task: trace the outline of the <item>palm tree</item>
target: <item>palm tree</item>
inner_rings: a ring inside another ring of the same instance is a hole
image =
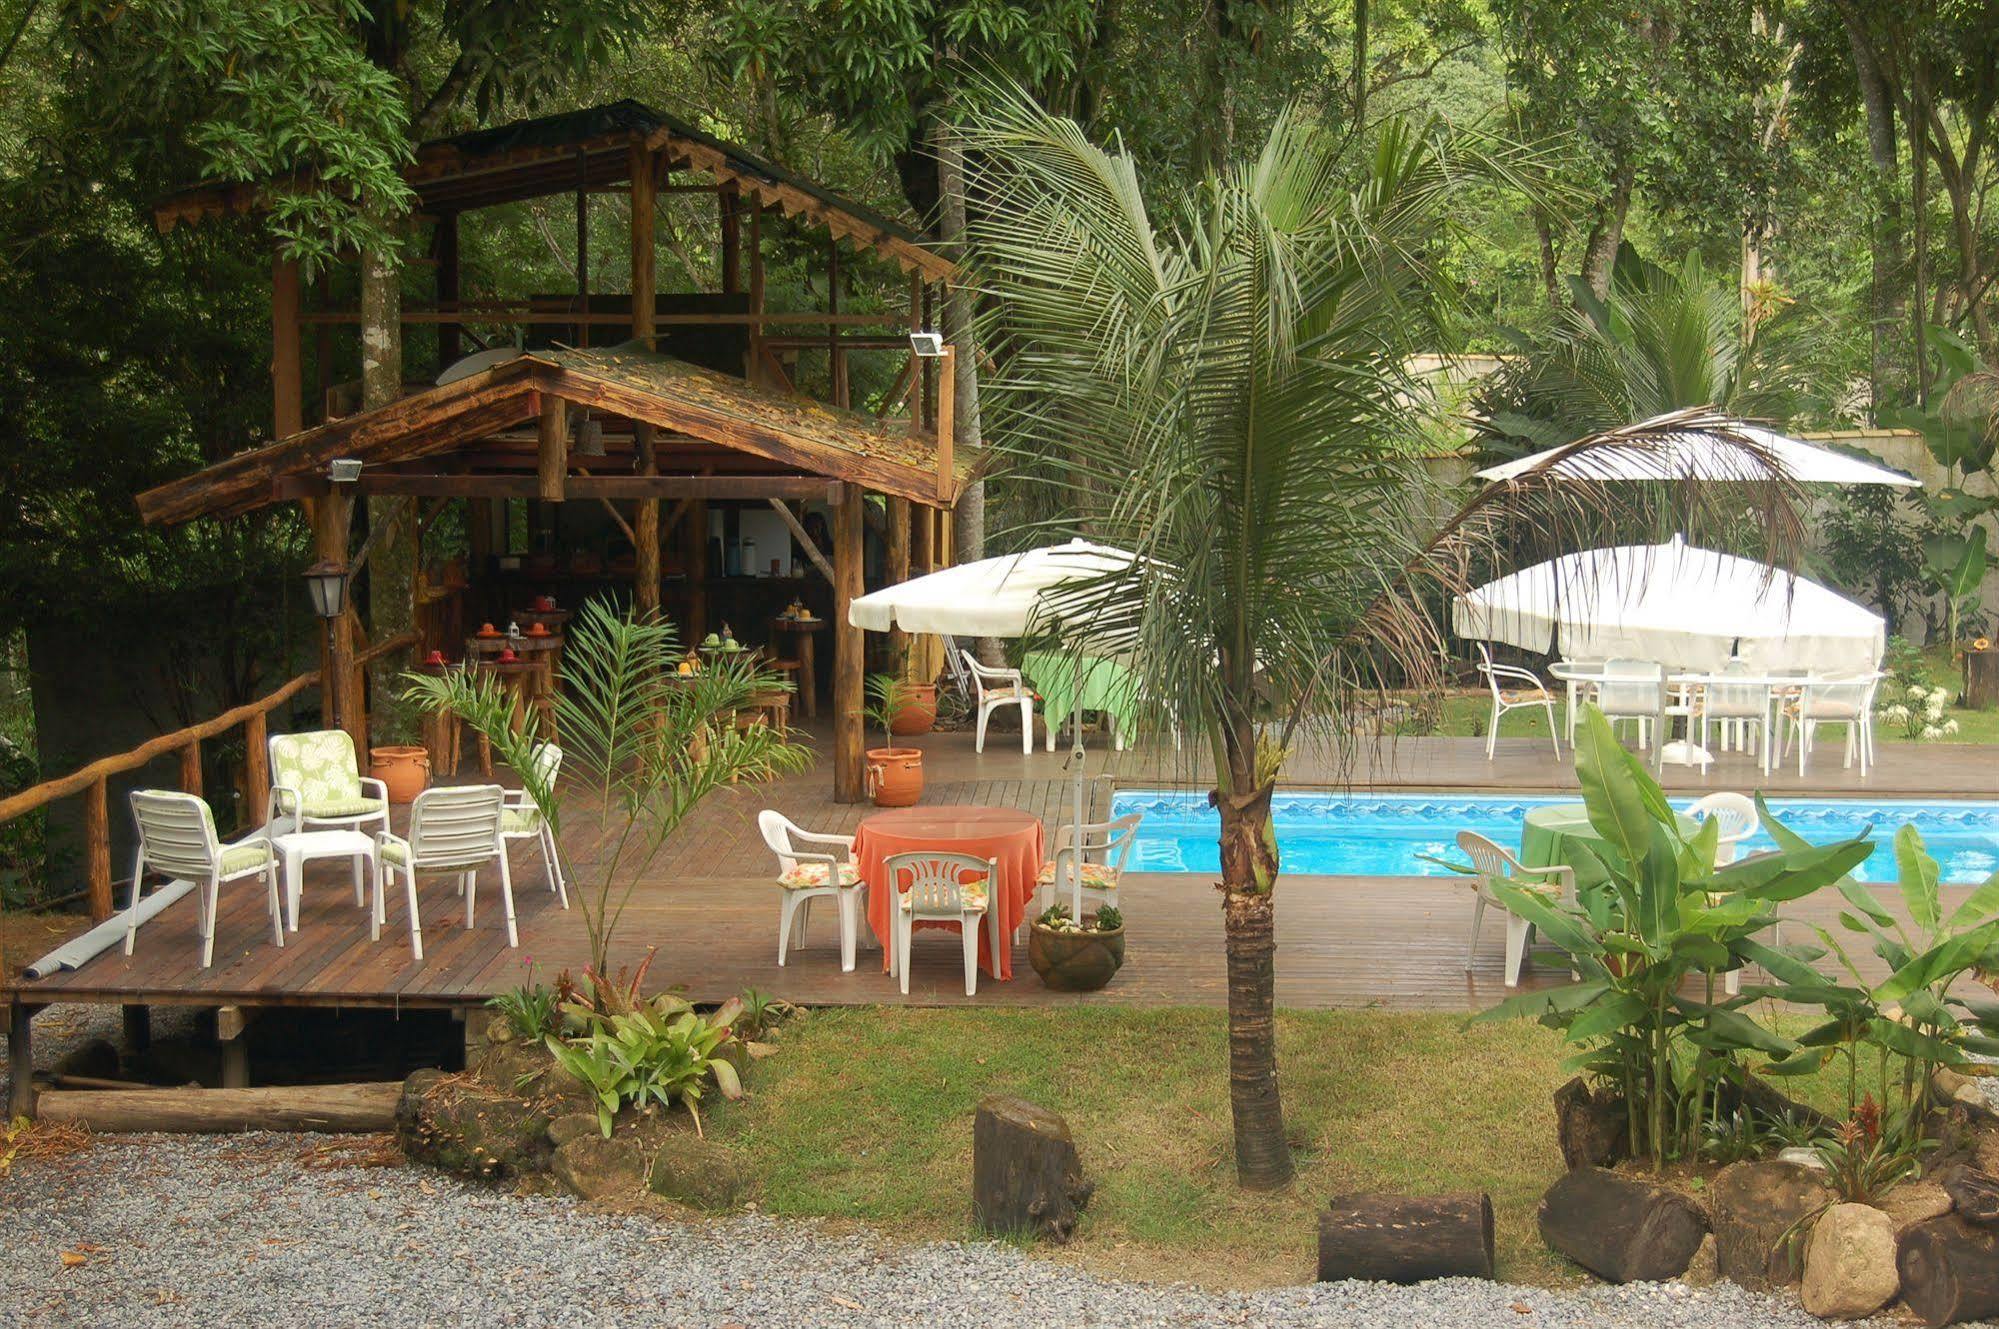
[[[1425,480],[1405,365],[1409,353],[1445,345],[1453,307],[1436,264],[1450,235],[1450,206],[1463,182],[1516,179],[1528,155],[1415,124],[1388,123],[1364,144],[1297,115],[1280,117],[1262,149],[1171,200],[1165,225],[1156,225],[1130,155],[1094,147],[1075,123],[1043,113],[1016,91],[992,87],[966,136],[974,192],[984,201],[970,259],[991,316],[993,443],[1054,478],[1069,511],[1058,525],[1140,554],[1130,570],[1078,590],[1061,630],[1129,658],[1144,693],[1210,758],[1220,820],[1221,894],[1226,943],[1230,1088],[1237,1172],[1243,1186],[1275,1189],[1294,1176],[1279,1092],[1274,1018],[1275,892],[1280,866],[1271,802],[1288,754],[1300,741],[1341,741],[1351,697],[1364,687],[1432,681],[1446,660],[1424,598],[1462,581],[1472,558],[1500,537],[1511,514],[1529,509],[1544,527],[1615,502],[1647,502],[1652,486],[1623,496],[1532,477],[1489,489],[1432,537],[1450,507]]]
[[[1482,444],[1495,457],[1518,456],[1624,424],[1691,407],[1714,406],[1741,418],[1786,420],[1809,396],[1801,369],[1779,359],[1770,322],[1745,329],[1739,291],[1709,277],[1695,251],[1675,269],[1652,264],[1627,251],[1619,260],[1609,296],[1600,299],[1580,280],[1572,282],[1573,303],[1540,335],[1508,331],[1522,353],[1480,387],[1473,403]]]

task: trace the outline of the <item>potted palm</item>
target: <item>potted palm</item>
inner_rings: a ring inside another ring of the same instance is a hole
[[[1122,966],[1125,955],[1123,917],[1115,906],[1103,905],[1080,921],[1071,916],[1068,906],[1056,903],[1035,919],[1030,930],[1028,954],[1031,965],[1049,988],[1066,992],[1095,991],[1105,987]]]
[[[869,676],[867,683],[868,704],[865,716],[880,727],[884,735],[884,746],[866,750],[864,774],[866,786],[875,805],[881,807],[901,807],[914,805],[920,799],[923,788],[922,752],[917,747],[895,747],[896,721],[908,703],[910,684],[893,674],[882,673]],[[934,689],[931,712],[934,718]]]

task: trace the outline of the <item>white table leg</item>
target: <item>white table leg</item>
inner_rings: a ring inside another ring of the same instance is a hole
[[[857,933],[856,919],[858,891],[836,888],[836,898],[838,903],[842,972],[853,972],[856,963]]]

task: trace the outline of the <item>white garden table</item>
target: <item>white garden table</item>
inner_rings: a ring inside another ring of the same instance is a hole
[[[304,863],[317,859],[350,858],[352,866],[352,880],[358,907],[367,908],[367,899],[363,884],[363,864],[378,879],[380,870],[376,841],[371,835],[343,828],[282,833],[272,839],[273,850],[280,856],[286,885],[288,930],[297,932]]]

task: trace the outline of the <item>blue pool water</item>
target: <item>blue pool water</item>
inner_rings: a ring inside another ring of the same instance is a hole
[[[1460,830],[1472,830],[1517,851],[1524,815],[1532,806],[1578,802],[1578,795],[1531,796],[1438,794],[1347,795],[1320,791],[1276,794],[1275,813],[1284,872],[1364,876],[1449,876],[1449,869],[1426,860],[1426,855],[1460,861],[1454,838]],[[1787,799],[1771,802],[1773,813],[1806,840],[1821,844],[1852,836],[1871,824],[1878,847],[1858,874],[1867,881],[1894,881],[1892,837],[1903,823],[1915,824],[1949,883],[1979,884],[1999,868],[1999,802],[1924,802],[1880,800]],[[1205,791],[1120,790],[1113,798],[1113,816],[1136,812],[1145,816],[1130,866],[1134,871],[1218,873],[1218,815],[1208,806]],[[1740,851],[1746,854],[1776,847],[1761,830]],[[1675,799],[1675,807],[1685,807],[1692,799]]]

